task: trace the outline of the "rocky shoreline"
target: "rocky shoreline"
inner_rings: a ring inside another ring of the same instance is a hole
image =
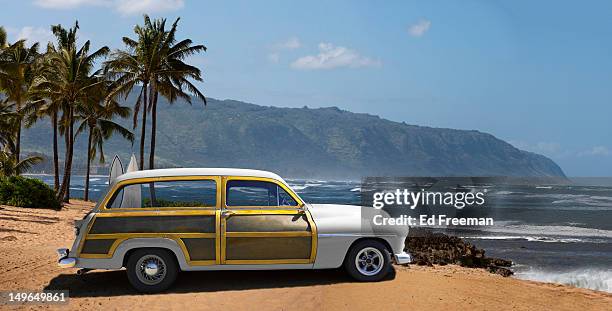
[[[464,241],[458,237],[449,235],[424,228],[411,228],[410,232],[405,243],[406,247],[405,251],[409,252],[412,257],[412,264],[433,266],[435,264],[440,265],[455,264],[463,267],[476,268],[483,268],[492,273],[507,277],[513,275],[513,271],[508,268],[512,266],[512,261],[506,259],[486,257],[484,249],[480,249],[470,243]]]

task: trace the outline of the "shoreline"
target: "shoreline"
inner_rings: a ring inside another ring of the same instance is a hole
[[[143,309],[152,305],[167,306],[178,309],[191,308],[195,305],[202,309],[217,309],[222,306],[244,311],[255,305],[265,306],[265,309],[296,309],[303,310],[330,309],[370,309],[380,307],[383,303],[387,308],[411,306],[415,309],[444,309],[466,307],[473,309],[513,309],[524,310],[535,309],[574,310],[578,307],[591,310],[607,310],[612,304],[612,294],[598,291],[556,284],[501,277],[482,269],[464,268],[454,265],[438,266],[395,266],[395,275],[389,279],[378,283],[359,283],[351,281],[341,270],[263,271],[237,271],[182,273],[176,285],[166,293],[155,295],[139,295],[131,289],[123,271],[110,271],[96,270],[89,273],[83,278],[75,276],[76,269],[63,270],[57,267],[55,249],[68,246],[72,241],[72,223],[92,208],[92,203],[74,200],[60,211],[0,206],[0,270],[4,277],[0,282],[0,290],[26,289],[31,290],[56,289],[68,289],[71,294],[69,309],[89,310],[103,307]],[[41,306],[22,306],[23,309],[37,309]],[[227,299],[229,293],[233,299]]]

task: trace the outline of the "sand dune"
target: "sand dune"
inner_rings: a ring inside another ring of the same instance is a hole
[[[82,310],[96,309],[125,310],[166,310],[170,309],[197,310],[302,310],[384,310],[392,308],[411,310],[451,310],[468,308],[472,310],[612,310],[612,294],[558,285],[526,281],[494,275],[481,270],[449,266],[429,268],[396,266],[394,275],[380,283],[355,283],[340,270],[320,271],[195,272],[181,274],[176,284],[168,293],[153,295],[141,295],[132,290],[123,271],[93,271],[82,277],[74,275],[75,269],[65,270],[56,267],[55,248],[70,246],[73,238],[73,221],[82,217],[91,207],[90,203],[76,201],[60,211],[26,209],[2,206],[0,210],[0,290],[16,290],[69,289],[71,298],[67,309]],[[40,306],[24,306],[17,309],[40,309]]]

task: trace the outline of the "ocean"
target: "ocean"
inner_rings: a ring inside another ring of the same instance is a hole
[[[493,213],[495,221],[493,226],[464,229],[455,229],[451,232],[486,250],[487,256],[509,259],[514,262],[515,277],[523,279],[559,283],[609,292],[612,292],[612,178],[574,179],[570,185],[543,185],[489,186],[487,196],[496,202]],[[313,203],[360,204],[360,182],[347,181],[297,180],[288,179],[288,183],[306,202]],[[106,189],[108,182],[106,176],[92,176],[90,180],[90,198],[95,201]],[[72,176],[71,197],[83,197],[84,176]],[[40,179],[47,183],[53,183],[52,175],[29,175]],[[185,189],[187,195],[194,189]]]

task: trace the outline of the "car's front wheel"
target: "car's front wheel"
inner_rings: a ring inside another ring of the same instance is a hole
[[[391,260],[390,255],[384,244],[375,240],[363,240],[352,246],[347,255],[344,265],[348,273],[355,279],[359,281],[378,281],[384,278],[391,270]]]
[[[178,267],[174,255],[167,250],[159,249],[139,249],[130,255],[126,266],[128,279],[133,287],[140,292],[149,293],[155,293],[163,291],[170,287],[174,282],[178,274]]]

